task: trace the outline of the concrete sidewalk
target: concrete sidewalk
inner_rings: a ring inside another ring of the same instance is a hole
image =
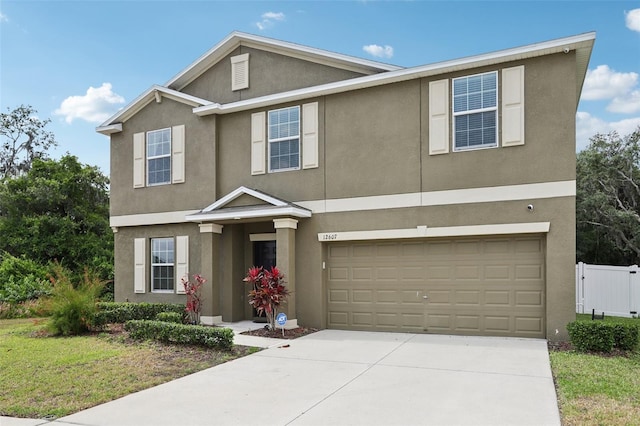
[[[560,420],[545,340],[356,332],[324,330],[289,342],[289,347],[282,347],[283,341],[263,351],[54,421],[2,420],[2,426],[69,425],[272,425],[496,425],[560,425]]]

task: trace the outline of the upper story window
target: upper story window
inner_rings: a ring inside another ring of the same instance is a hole
[[[269,161],[269,172],[300,169],[300,106],[295,106],[268,112],[268,131]]]
[[[147,185],[151,186],[171,183],[171,128],[157,130],[147,132],[146,140],[147,152]]]
[[[454,151],[497,146],[497,111],[498,107],[497,84],[497,72],[486,73],[453,79],[453,107],[454,129]]]
[[[175,273],[174,269],[175,261],[175,245],[174,238],[151,238],[151,280],[153,292],[173,292],[175,288]]]

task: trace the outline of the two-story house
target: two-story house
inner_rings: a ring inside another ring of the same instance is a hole
[[[208,280],[204,290],[203,323],[254,318],[243,279],[249,267],[278,265],[292,294],[284,308],[291,326],[362,330],[533,337],[555,339],[566,338],[566,324],[575,318],[575,114],[596,34],[590,33],[412,68],[394,66],[242,33],[232,33],[164,85],[154,85],[96,129],[111,138],[111,222],[115,238],[115,300],[184,303],[181,277],[199,272]]]

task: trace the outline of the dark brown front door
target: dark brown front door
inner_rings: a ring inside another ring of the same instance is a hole
[[[270,269],[274,266],[276,266],[276,241],[255,241],[253,244],[253,265],[257,267],[261,266],[265,269]],[[263,312],[262,315],[258,315],[256,310],[252,309],[253,320],[256,322],[266,322],[266,317]]]

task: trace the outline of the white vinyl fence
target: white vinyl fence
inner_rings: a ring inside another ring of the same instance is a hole
[[[576,313],[591,313],[594,308],[597,315],[603,313],[608,316],[630,317],[640,312],[640,275],[638,266],[634,265],[626,267],[586,264],[581,262],[576,265]]]

